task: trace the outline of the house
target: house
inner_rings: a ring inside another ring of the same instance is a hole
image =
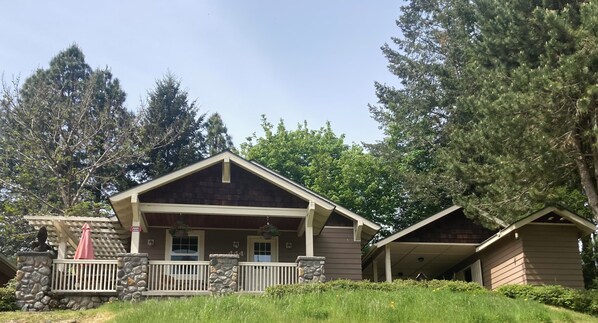
[[[491,289],[506,284],[559,284],[576,288],[583,288],[578,238],[595,231],[593,224],[566,210],[559,208],[546,208],[510,225],[502,223],[499,230],[490,230],[468,219],[459,206],[452,207],[374,244],[362,258],[362,250],[379,230],[380,226],[254,162],[227,151],[110,197],[114,217],[87,217],[25,216],[35,228],[47,227],[48,241],[57,251],[57,260],[51,253],[21,252],[17,258],[18,277],[17,304],[23,310],[46,310],[57,304],[66,304],[71,308],[94,307],[114,296],[127,301],[149,296],[174,296],[238,292],[261,293],[267,286],[339,279],[386,281],[404,278],[433,278],[475,281]],[[78,260],[72,259],[85,223],[90,226],[95,259]]]
[[[68,277],[77,262],[71,259],[78,242],[83,224],[89,223],[97,261],[87,261],[106,271],[118,265],[117,257],[123,254],[144,255],[148,265],[143,295],[179,295],[209,293],[214,287],[210,280],[217,269],[212,268],[217,261],[212,256],[235,259],[236,270],[230,273],[235,279],[232,289],[236,291],[261,292],[269,285],[321,279],[362,279],[361,250],[379,230],[380,226],[254,162],[246,160],[230,152],[225,151],[197,163],[112,196],[109,200],[116,216],[111,218],[27,216],[28,221],[36,227],[47,226],[50,243],[58,249],[58,259],[54,260],[54,276],[64,272],[65,277],[53,277],[52,291],[57,292],[90,291],[109,292],[114,290],[113,282],[87,288]],[[275,226],[278,235],[273,237],[257,233],[265,225]],[[321,263],[322,268],[305,269],[301,263],[304,259]]]
[[[7,282],[15,277],[16,273],[16,268],[15,264],[4,256],[5,255],[0,254],[0,287],[4,286]]]
[[[421,277],[443,279],[454,279],[477,282],[492,290],[506,284],[556,284],[579,289],[584,288],[578,239],[595,231],[595,225],[567,210],[555,207],[548,207],[531,214],[512,224],[499,223],[499,230],[490,230],[465,217],[462,207],[453,206],[416,224],[377,242],[363,259],[364,277],[375,281],[382,280],[381,272],[385,281],[397,279]]]

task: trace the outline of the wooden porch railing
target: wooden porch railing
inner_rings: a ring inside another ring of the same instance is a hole
[[[53,268],[51,278],[51,290],[58,293],[115,293],[117,281],[117,260],[89,260],[55,259],[53,263]],[[195,262],[183,261],[149,261],[147,283],[148,290],[143,294],[148,295],[188,295],[209,293],[209,278],[210,272],[209,261],[199,261]],[[294,284],[298,282],[298,275],[295,263],[243,262],[239,262],[238,273],[238,287],[240,292],[258,293],[262,292],[269,286],[284,284]]]
[[[51,291],[59,293],[116,293],[117,271],[117,260],[84,260],[62,259],[54,259],[51,278]]]
[[[294,284],[298,282],[297,264],[291,263],[239,262],[239,290],[243,292],[262,292],[269,286],[287,284]]]
[[[149,261],[148,276],[148,291],[144,294],[149,295],[183,295],[207,293],[209,290],[209,261],[198,261],[194,262],[184,261]]]

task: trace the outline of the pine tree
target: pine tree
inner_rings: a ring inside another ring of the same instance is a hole
[[[213,113],[208,119],[205,124],[206,134],[206,143],[208,155],[213,155],[220,152],[225,150],[234,149],[234,147],[231,136],[228,134],[228,130],[222,120],[221,116],[217,113]]]
[[[195,101],[189,101],[188,92],[181,88],[181,82],[170,72],[161,79],[156,81],[155,88],[148,93],[148,105],[142,118],[143,139],[149,142],[159,142],[151,148],[143,162],[133,167],[136,181],[141,182],[161,176],[183,167],[204,159],[205,151],[205,140],[202,131],[202,124],[205,114],[199,114],[199,109]],[[164,139],[161,143],[160,138]]]

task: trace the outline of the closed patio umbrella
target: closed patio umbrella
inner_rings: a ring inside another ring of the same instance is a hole
[[[89,225],[85,223],[82,228],[82,234],[75,253],[74,259],[94,259],[94,252],[93,243],[91,237],[91,229]]]

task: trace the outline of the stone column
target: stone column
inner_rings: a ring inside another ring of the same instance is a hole
[[[135,254],[129,253],[117,255],[117,266],[118,270],[117,275],[117,295],[120,300],[129,301],[138,301],[143,299],[143,292],[147,291],[148,267],[148,253],[139,253]]]
[[[52,299],[50,295],[51,282],[52,260],[54,258],[53,254],[46,252],[20,252],[17,254],[16,293],[16,304],[22,311],[46,311],[50,310],[50,303]]]
[[[325,261],[325,257],[307,256],[298,256],[296,260],[299,280],[299,283],[310,283],[325,282],[325,273],[324,269]]]
[[[210,273],[209,280],[210,284],[209,289],[212,295],[224,295],[236,292],[238,289],[238,268],[239,254],[210,254]]]

